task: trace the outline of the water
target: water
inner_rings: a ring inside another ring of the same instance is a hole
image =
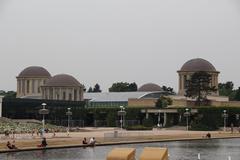
[[[144,147],[167,147],[169,150],[170,160],[198,160],[198,153],[201,153],[201,160],[227,160],[230,155],[232,160],[239,160],[240,154],[240,139],[220,139],[218,140],[206,140],[190,141],[168,142],[153,143],[137,144],[124,145],[112,146],[101,146],[93,148],[89,147],[87,148],[81,148],[59,149],[50,150],[42,151],[30,151],[15,153],[8,153],[0,154],[0,159],[3,160],[105,160],[107,153],[116,147],[132,147],[136,148],[137,154],[136,152],[137,158]]]

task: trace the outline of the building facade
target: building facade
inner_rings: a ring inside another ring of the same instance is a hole
[[[211,84],[212,88],[214,85],[217,89],[218,87],[218,76],[220,72],[216,70],[214,66],[211,63],[206,60],[199,58],[195,58],[197,59],[192,59],[186,62],[178,72],[177,70],[179,77],[179,89],[178,93],[180,96],[184,96],[185,95],[186,87],[186,81],[190,79],[192,74],[193,74],[196,72],[202,71],[206,72],[211,75],[212,78],[210,86]],[[217,90],[217,92],[212,92],[211,95],[217,96],[219,95]]]
[[[29,97],[29,96],[33,97],[37,97],[41,96],[42,92],[41,91],[41,86],[45,84],[51,77],[50,73],[44,68],[43,67],[35,66],[31,66],[26,68],[16,77],[17,79],[17,98],[24,97]]]
[[[64,74],[60,74],[54,76],[50,79],[42,86],[41,85],[42,93],[42,99],[53,100],[58,100],[77,101],[83,101],[83,85],[78,82],[75,78],[70,75]]]

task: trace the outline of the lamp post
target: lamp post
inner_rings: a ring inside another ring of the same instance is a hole
[[[160,110],[158,110],[158,122],[157,126],[159,129],[160,125]]]
[[[70,126],[70,116],[72,116],[71,108],[67,108],[67,110],[66,114],[68,117],[68,124],[67,133],[69,136]]]
[[[226,130],[226,120],[228,116],[227,112],[228,111],[224,110],[223,111],[222,117],[224,118],[224,133]]]
[[[186,108],[185,111],[184,115],[186,118],[186,126],[187,132],[189,128],[189,125],[188,122],[189,124],[188,119],[189,117],[191,113],[190,113],[188,108]]]
[[[118,115],[122,117],[120,117],[121,119],[120,120],[121,128],[122,130],[124,125],[123,122],[123,118],[126,114],[125,108],[122,106],[120,106],[120,111],[118,111]]]
[[[49,110],[44,107],[48,104],[45,103],[43,103],[41,104],[43,108],[39,110],[39,115],[40,113],[43,117],[42,122],[42,133],[46,132],[45,131],[45,115],[49,114]]]

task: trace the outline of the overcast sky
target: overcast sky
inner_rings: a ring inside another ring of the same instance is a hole
[[[199,57],[210,61],[220,72],[220,83],[230,80],[234,82],[236,87],[240,85],[240,0],[235,0],[0,0],[0,66],[1,70],[0,85],[0,90],[16,90],[16,76],[25,68],[32,65],[45,67],[53,75],[61,73],[71,74],[87,87],[98,83],[105,92],[113,83],[118,81],[135,82],[139,85],[150,82],[174,87],[177,91],[178,83],[178,77],[176,72],[187,60]]]

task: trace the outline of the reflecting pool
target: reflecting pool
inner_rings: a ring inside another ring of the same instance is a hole
[[[112,149],[116,147],[133,147],[137,149],[136,158],[141,153],[144,147],[167,147],[169,150],[170,160],[192,160],[197,159],[199,152],[201,155],[201,160],[227,160],[230,155],[232,160],[239,160],[240,154],[240,139],[219,139],[217,140],[205,140],[187,141],[167,142],[151,143],[135,144],[112,146],[100,146],[92,148],[91,147],[83,148],[56,149],[52,150],[38,151],[30,151],[14,153],[8,153],[0,154],[0,159],[7,160],[105,160],[107,153]]]

